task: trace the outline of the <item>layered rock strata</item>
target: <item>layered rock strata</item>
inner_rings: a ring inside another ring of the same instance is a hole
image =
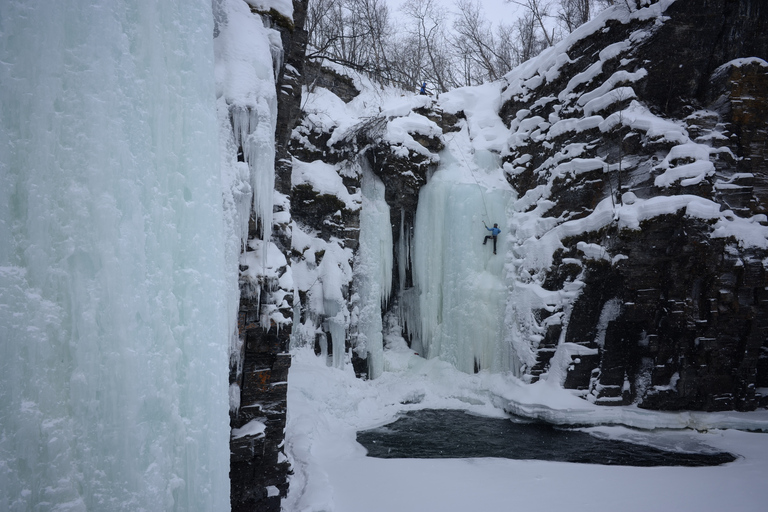
[[[763,403],[768,347],[768,307],[765,239],[749,240],[752,227],[766,225],[765,139],[768,66],[768,40],[763,29],[768,13],[761,2],[690,1],[680,2],[644,2],[635,12],[605,21],[602,29],[572,42],[563,57],[512,78],[502,111],[514,135],[506,166],[510,182],[520,194],[519,215],[530,215],[537,208],[560,235],[550,266],[525,269],[536,276],[544,289],[562,298],[536,311],[526,327],[537,357],[525,369],[530,382],[553,373],[554,367],[565,363],[563,385],[602,405],[636,404],[650,409],[750,410]],[[534,247],[550,234],[541,233],[539,238],[520,242],[519,252]]]

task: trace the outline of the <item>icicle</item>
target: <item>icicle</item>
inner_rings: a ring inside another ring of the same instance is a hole
[[[399,290],[401,295],[405,288],[405,284],[408,261],[409,261],[408,249],[409,241],[406,240],[405,219],[405,214],[404,209],[401,208],[400,213],[400,224],[398,244],[397,251],[398,249],[398,278]]]
[[[399,282],[398,305],[398,317],[399,323],[411,336],[412,349],[419,353],[423,351],[420,341],[421,335],[421,323],[419,311],[419,301],[418,290],[415,286],[406,290],[406,277],[408,269],[412,269],[412,251],[413,237],[410,225],[406,230],[405,221],[405,212],[401,209],[400,215],[401,219],[399,237],[397,248],[398,252],[398,276]]]
[[[325,333],[321,332],[318,336],[318,343],[320,347],[321,354],[319,355],[326,360],[328,356],[328,348],[327,337]]]
[[[256,214],[261,230],[262,240],[266,241],[270,240],[273,216],[273,201],[275,177],[274,160],[275,153],[274,138],[276,119],[276,101],[274,97],[263,99],[263,109],[255,113],[250,109],[247,115],[235,115],[235,124],[250,131],[238,133],[236,128],[236,138],[240,137],[244,158],[249,167],[251,178],[251,185],[253,192],[253,209]],[[267,266],[266,258],[269,251],[264,251],[264,258],[263,267]]]
[[[294,287],[293,294],[293,307],[292,324],[293,328],[291,332],[289,343],[289,350],[292,350],[303,345],[301,337],[301,303],[299,295],[299,291],[297,287]]]
[[[328,327],[331,335],[333,352],[332,357],[332,366],[338,368],[343,368],[345,359],[346,329],[344,320],[335,317],[328,320]]]
[[[272,30],[270,33],[270,51],[272,58],[273,66],[273,70],[275,81],[279,80],[279,73],[282,68],[284,56],[281,37],[278,31]]]
[[[361,341],[365,346],[368,357],[369,378],[377,378],[383,370],[383,353],[382,310],[386,305],[392,290],[393,245],[392,240],[392,231],[389,208],[384,198],[385,186],[373,173],[365,160],[361,158],[363,203],[361,212],[359,249],[355,267],[357,286],[360,298],[359,332]]]

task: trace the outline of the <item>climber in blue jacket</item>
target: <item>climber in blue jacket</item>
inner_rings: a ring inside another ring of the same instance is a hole
[[[486,244],[489,238],[493,238],[493,254],[496,254],[497,237],[501,231],[498,227],[498,223],[494,223],[493,228],[489,228],[483,220],[483,223],[486,229],[491,232],[491,235],[485,236],[483,244],[484,245]]]

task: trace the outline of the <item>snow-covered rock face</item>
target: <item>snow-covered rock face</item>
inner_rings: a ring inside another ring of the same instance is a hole
[[[293,266],[299,304],[294,324],[292,346],[314,345],[318,353],[329,356],[330,365],[343,366],[350,355],[357,372],[375,377],[382,371],[380,355],[385,334],[382,311],[392,306],[390,299],[402,281],[412,282],[411,271],[404,255],[409,250],[400,242],[411,236],[420,189],[427,181],[427,173],[436,166],[439,150],[443,148],[442,130],[437,123],[443,122],[426,97],[403,96],[400,91],[381,88],[361,78],[344,76],[345,71],[316,66],[311,68],[310,85],[305,91],[303,121],[294,131],[291,149],[293,168],[292,174]]]
[[[358,333],[359,325],[374,326],[366,317],[389,283],[373,290],[369,270],[392,282],[390,300],[383,302],[383,341],[405,338],[420,355],[443,358],[465,371],[514,371],[528,382],[544,379],[578,390],[580,395],[599,404],[638,404],[651,408],[755,408],[768,381],[768,365],[760,356],[765,341],[764,262],[768,248],[765,193],[766,39],[747,19],[765,17],[765,7],[754,2],[684,2],[642,0],[610,8],[557,45],[511,72],[501,83],[452,91],[437,99],[395,93],[354,78],[355,95],[346,80],[338,97],[331,92],[338,78],[315,79],[307,97],[303,122],[294,133],[294,220],[294,268],[301,268],[301,344],[318,342],[318,351],[344,349],[329,329],[341,325],[356,357],[378,352],[365,344],[378,336]],[[364,163],[380,181],[392,228],[392,278],[368,259],[386,249],[369,247],[357,230],[374,225],[358,221],[379,199],[359,202]],[[480,220],[501,224],[499,268],[469,242]],[[750,34],[750,42],[739,42],[735,33]],[[706,41],[702,51],[688,43]]]
[[[513,217],[517,238],[514,250],[519,297],[518,328],[536,354],[525,367],[530,379],[556,379],[566,387],[579,389],[586,398],[605,404],[637,403],[648,408],[751,409],[762,398],[755,388],[768,384],[768,366],[761,355],[766,349],[765,259],[767,246],[764,145],[767,116],[768,38],[758,34],[752,41],[726,47],[735,36],[728,30],[752,34],[756,29],[740,15],[766,16],[765,7],[749,1],[734,5],[660,1],[629,13],[610,9],[566,40],[508,75],[502,114],[510,127],[510,149],[504,165],[510,181],[519,194]],[[690,41],[708,41],[701,47]]]

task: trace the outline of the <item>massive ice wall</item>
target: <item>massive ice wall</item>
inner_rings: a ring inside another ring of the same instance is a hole
[[[441,166],[421,192],[419,208],[416,215],[413,249],[414,281],[419,291],[419,321],[417,333],[426,357],[438,357],[469,373],[481,369],[508,371],[515,368],[515,359],[504,337],[504,315],[507,290],[504,278],[504,266],[508,235],[498,238],[497,254],[493,253],[493,241],[489,240],[485,246],[481,242],[488,233],[483,226],[483,220],[490,226],[497,220],[503,231],[507,231],[505,210],[512,191],[503,189],[489,190],[474,182],[464,163],[447,158],[448,153],[444,151]]]
[[[0,130],[0,510],[226,510],[228,506],[227,323],[224,293],[223,223],[218,168],[212,37],[211,2],[89,0],[52,3],[8,0],[0,3],[0,74],[2,107]]]

